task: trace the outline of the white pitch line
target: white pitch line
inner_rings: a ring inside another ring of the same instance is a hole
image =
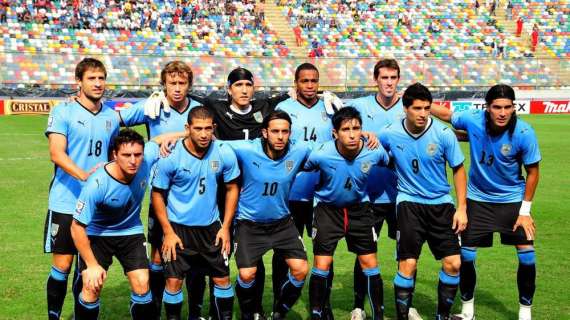
[[[43,160],[48,158],[34,157],[18,157],[16,158],[0,158],[0,161],[14,161],[31,160]]]

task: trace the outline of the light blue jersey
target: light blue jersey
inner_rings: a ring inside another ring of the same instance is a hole
[[[354,107],[361,113],[362,121],[362,130],[375,133],[379,137],[381,129],[390,124],[401,120],[406,117],[403,108],[402,100],[400,99],[391,107],[387,109],[379,103],[376,94],[372,95],[345,101],[345,105]],[[378,203],[394,203],[396,200],[397,191],[396,187],[397,183],[397,177],[393,169],[379,166],[374,166],[370,174],[368,188],[368,192],[371,202]]]
[[[492,136],[486,132],[485,120],[485,111],[479,110],[468,110],[461,112],[453,113],[451,123],[457,129],[467,131],[470,143],[471,162],[469,174],[468,191],[468,198],[477,201],[499,203],[506,203],[519,202],[523,200],[525,185],[525,180],[522,174],[521,166],[537,163],[541,160],[541,156],[535,133],[531,126],[519,118],[512,135],[507,131],[497,136]]]
[[[315,194],[318,201],[338,207],[345,207],[370,200],[366,191],[370,173],[373,166],[378,165],[387,165],[389,161],[388,153],[380,146],[376,149],[370,150],[365,145],[355,159],[349,160],[343,157],[337,149],[336,141],[332,140],[319,146],[314,149],[304,167],[304,170],[311,171],[317,171],[320,176]]]
[[[289,114],[292,120],[290,140],[294,143],[320,144],[333,139],[332,132],[333,128],[331,118],[327,113],[323,101],[319,99],[311,108],[307,107],[296,100],[290,98],[277,105],[276,109],[284,111]],[[289,200],[296,201],[313,201],[314,190],[319,177],[317,173],[311,172],[299,172],[292,186]]]
[[[148,137],[150,139],[162,134],[167,133],[179,132],[184,131],[188,116],[189,111],[196,106],[202,105],[198,102],[189,98],[188,105],[184,111],[180,112],[173,107],[169,113],[165,113],[161,107],[160,114],[154,120],[144,114],[144,104],[146,100],[140,101],[128,108],[120,110],[121,119],[126,126],[133,126],[142,124],[146,124]]]
[[[405,201],[427,204],[453,203],[446,173],[446,161],[452,169],[462,164],[464,160],[459,144],[453,130],[437,120],[431,119],[425,131],[418,136],[412,135],[405,127],[405,120],[389,125],[381,131],[380,140],[385,149],[391,154],[394,160],[398,182],[397,186],[398,190],[397,203]]]
[[[198,158],[187,149],[183,138],[177,142],[169,156],[158,161],[152,181],[153,188],[167,190],[168,194],[166,199],[168,220],[175,223],[190,226],[207,226],[219,220],[219,212],[216,195],[219,181],[229,182],[237,178],[240,174],[235,154],[225,143],[218,141],[212,142],[202,158]]]
[[[148,142],[145,146],[144,159],[139,169],[131,182],[127,184],[120,182],[111,176],[106,168],[108,165],[103,166],[90,176],[82,190],[77,202],[74,215],[74,219],[87,227],[86,231],[88,235],[97,236],[123,236],[143,233],[143,227],[140,216],[142,201],[144,197],[147,185],[147,181],[153,165],[159,158],[159,146],[153,142]]]
[[[45,132],[46,136],[50,134],[60,134],[65,136],[67,141],[66,152],[72,161],[81,169],[88,172],[97,165],[108,161],[110,149],[113,137],[119,133],[119,118],[114,110],[103,105],[98,113],[93,113],[77,102],[61,102],[51,110],[48,120],[47,128]],[[55,171],[49,193],[49,209],[56,212],[67,214],[73,214],[75,210],[75,205],[84,183],[68,174],[61,167],[55,166]]]
[[[263,141],[259,138],[254,140],[244,141],[233,141],[227,142],[235,151],[242,173],[242,180],[243,184],[239,199],[237,213],[237,220],[249,220],[257,222],[272,222],[283,218],[290,214],[288,206],[289,193],[295,177],[308,157],[310,150],[308,146],[303,143],[297,144],[289,143],[288,150],[281,158],[274,160],[268,157],[263,148]]]

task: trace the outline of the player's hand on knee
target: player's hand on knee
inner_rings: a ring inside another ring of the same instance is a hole
[[[184,249],[183,244],[180,238],[173,232],[164,235],[164,238],[162,248],[162,256],[164,261],[167,262],[176,260],[176,245],[182,250]]]
[[[456,231],[454,232],[457,234],[465,230],[467,226],[468,220],[467,215],[465,210],[457,210],[453,216],[453,220],[452,229]]]
[[[534,240],[535,234],[535,224],[531,216],[529,215],[519,215],[515,223],[513,229],[513,233],[517,228],[522,227],[528,240]]]
[[[101,289],[105,280],[107,275],[105,269],[99,265],[95,265],[87,268],[82,272],[82,276],[86,285],[86,289],[91,291],[97,294]]]
[[[379,147],[380,143],[378,137],[372,132],[367,131],[363,131],[362,134],[362,135],[366,140],[367,144],[367,148],[373,150]]]
[[[229,232],[230,231],[225,228],[221,228],[217,233],[215,242],[215,246],[217,246],[221,244],[221,252],[226,255],[229,253],[230,249],[230,236]]]
[[[144,114],[151,119],[156,119],[160,114],[160,110],[162,106],[164,113],[170,113],[170,106],[167,99],[162,90],[158,91],[154,91],[147,99],[144,103]]]

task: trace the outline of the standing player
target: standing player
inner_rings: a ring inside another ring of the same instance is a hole
[[[237,203],[239,190],[236,180],[240,173],[234,153],[230,148],[212,140],[214,128],[213,115],[205,106],[197,106],[189,112],[186,127],[187,137],[177,143],[170,156],[159,161],[152,182],[153,187],[152,194],[153,207],[164,232],[162,251],[165,264],[166,285],[163,298],[167,319],[180,319],[183,297],[181,289],[184,277],[192,268],[207,270],[214,283],[213,293],[215,310],[211,310],[217,319],[232,319],[233,293],[229,277],[228,256],[230,248],[230,227]],[[217,197],[218,181],[223,181],[226,188],[224,221],[220,224]]]
[[[193,80],[193,72],[187,64],[181,61],[171,61],[165,65],[160,74],[160,81],[163,91],[153,95],[161,97],[159,101],[163,106],[157,116],[151,117],[146,114],[145,105],[153,103],[153,96],[119,112],[121,120],[125,127],[146,124],[147,134],[150,139],[164,133],[179,132],[183,131],[191,109],[200,103],[188,96]],[[162,244],[163,233],[160,225],[156,220],[152,204],[149,205],[148,240],[151,246],[150,283],[152,293],[158,316],[160,316],[162,294],[164,290],[165,282],[160,252]],[[195,319],[200,317],[205,285],[205,278],[192,272],[187,278],[188,301],[190,318]]]
[[[75,76],[79,89],[79,97],[73,102],[62,103],[53,108],[50,114],[45,134],[48,138],[50,157],[55,166],[55,172],[50,186],[48,211],[45,225],[44,252],[53,254],[51,271],[47,281],[47,302],[49,319],[59,319],[67,290],[67,279],[76,251],[70,231],[75,205],[83,184],[99,164],[108,161],[112,137],[119,132],[119,122],[114,110],[103,105],[101,100],[105,91],[106,69],[101,61],[87,57],[76,65]],[[78,272],[74,274],[74,288]]]
[[[362,129],[378,134],[387,125],[400,120],[404,117],[404,112],[402,102],[397,92],[397,86],[400,80],[400,67],[395,59],[380,59],[373,68],[373,77],[377,85],[378,90],[376,94],[356,99],[345,101],[346,105],[352,106],[362,114]],[[377,219],[376,228],[380,232],[384,219],[387,223],[389,237],[396,240],[396,214],[395,210],[396,194],[396,176],[393,170],[385,167],[372,166],[369,179],[374,182],[368,184],[368,192],[374,213]],[[364,300],[366,292],[366,281],[357,258],[354,265],[354,308],[351,314],[351,320],[362,320],[366,318],[364,311]],[[410,308],[409,318],[415,320],[422,320],[415,308]]]
[[[441,119],[450,122],[457,130],[466,130],[470,141],[471,165],[469,176],[467,203],[467,210],[469,225],[462,235],[461,256],[462,260],[460,285],[462,304],[462,312],[460,316],[464,319],[474,319],[474,294],[476,281],[475,260],[477,247],[492,247],[493,232],[501,233],[501,243],[516,246],[519,263],[517,278],[519,293],[519,319],[526,320],[531,319],[531,308],[535,287],[536,269],[533,243],[535,231],[534,221],[530,215],[530,209],[539,178],[539,163],[541,156],[535,134],[531,126],[516,116],[514,103],[515,99],[514,89],[507,85],[499,84],[490,88],[485,97],[487,107],[485,111],[475,110],[453,113],[445,107],[434,107],[433,114]],[[526,182],[522,175],[521,165],[526,169]]]
[[[257,265],[267,251],[273,249],[275,254],[284,259],[290,271],[285,282],[279,285],[274,299],[272,319],[285,319],[285,315],[299,298],[308,269],[307,258],[303,242],[296,228],[288,207],[289,192],[297,174],[308,156],[310,149],[302,144],[288,143],[291,130],[291,119],[285,111],[274,111],[264,118],[262,129],[263,138],[250,141],[236,141],[228,142],[235,151],[243,174],[242,179],[243,185],[238,205],[234,244],[236,248],[236,263],[239,269],[239,275],[236,286],[236,292],[240,303],[241,319],[247,320],[254,319],[255,291],[254,284],[256,280]]]
[[[460,150],[458,142],[452,130],[429,116],[432,97],[428,89],[421,84],[417,83],[407,88],[402,98],[406,117],[401,122],[393,123],[382,130],[380,137],[383,146],[393,157],[398,178],[397,213],[397,258],[399,262],[398,272],[394,280],[394,285],[397,315],[398,319],[408,319],[409,309],[409,301],[414,289],[414,276],[423,243],[427,241],[431,251],[437,260],[442,260],[442,268],[439,274],[437,319],[450,319],[449,313],[454,300],[459,282],[460,254],[459,242],[457,234],[465,228],[467,222],[465,198],[466,188],[466,179],[463,165],[464,157]],[[447,180],[445,168],[446,161],[453,170],[453,176],[458,205],[455,210]]]
[[[130,311],[133,319],[152,319],[156,311],[152,302],[152,295],[149,288],[148,261],[142,223],[140,217],[141,206],[145,193],[151,166],[158,160],[160,137],[144,146],[144,141],[141,135],[130,129],[124,129],[114,138],[113,149],[114,161],[107,164],[91,175],[78,198],[71,230],[72,237],[80,255],[78,266],[82,274],[83,286],[75,311],[76,319],[97,319],[99,312],[99,297],[107,275],[107,271],[114,255],[119,260],[128,279],[132,290]]]
[[[304,168],[309,171],[319,171],[320,179],[315,195],[319,202],[315,210],[312,235],[313,239],[314,264],[310,281],[309,296],[312,319],[322,319],[326,316],[323,311],[327,296],[327,287],[332,286],[328,278],[329,270],[337,243],[342,237],[346,237],[349,251],[356,253],[367,281],[367,288],[373,319],[383,319],[383,301],[379,269],[376,258],[377,244],[377,231],[374,226],[375,219],[371,210],[366,190],[370,171],[373,165],[388,163],[388,156],[382,148],[371,150],[366,148],[362,139],[361,125],[362,121],[359,112],[350,106],[336,112],[332,119],[334,140],[325,143],[312,152]]]

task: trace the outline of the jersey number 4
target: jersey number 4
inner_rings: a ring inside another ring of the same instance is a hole
[[[353,185],[352,182],[351,178],[349,176],[346,180],[345,185],[344,183],[344,188],[347,190],[351,190]]]
[[[315,132],[315,128],[313,127],[311,132],[309,134],[309,129],[308,127],[304,127],[304,141],[315,141],[317,140],[317,136]]]
[[[486,151],[482,151],[482,155],[480,160],[479,161],[480,164],[485,164],[488,166],[492,166],[492,165],[494,161],[494,155],[490,154],[488,155],[484,152]]]

